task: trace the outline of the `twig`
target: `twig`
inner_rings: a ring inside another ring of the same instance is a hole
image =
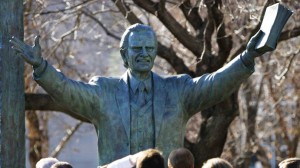
[[[118,36],[114,34],[105,27],[104,24],[91,13],[86,10],[82,9],[84,10],[81,10],[82,13],[90,18],[94,21],[99,25],[100,25],[100,26],[106,33],[108,35],[117,40],[121,40],[122,39]]]
[[[290,58],[287,64],[286,68],[284,68],[284,69],[280,74],[276,75],[275,76],[276,81],[277,80],[281,80],[287,73],[291,67],[291,66],[293,62],[294,58],[297,58],[295,57],[299,54],[300,50],[296,50],[298,51],[294,52],[291,58],[291,60]]]
[[[94,0],[86,0],[76,5],[66,8],[56,10],[50,11],[43,11],[39,14],[42,15],[43,15],[55,13],[65,12],[69,10],[71,10],[78,7],[82,8],[83,5],[86,5],[90,3],[91,2],[96,1]]]
[[[82,124],[84,122],[79,121],[81,122],[79,122],[73,127],[71,129],[67,130],[67,134],[65,135],[57,146],[52,152],[50,155],[52,157],[57,157],[65,146],[70,139],[79,128]]]

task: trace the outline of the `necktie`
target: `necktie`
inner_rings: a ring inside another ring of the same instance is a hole
[[[138,98],[137,102],[139,106],[141,106],[145,105],[146,101],[145,85],[143,82],[140,82],[138,88]]]

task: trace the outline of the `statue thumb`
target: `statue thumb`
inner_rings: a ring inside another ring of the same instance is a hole
[[[34,46],[39,46],[39,43],[40,35],[37,35],[35,38],[34,42]]]
[[[248,49],[246,50],[253,51],[254,51],[256,47],[256,46],[260,41],[263,37],[264,36],[264,32],[260,30],[255,34],[255,35],[251,37],[250,41],[248,43],[246,48]]]
[[[252,41],[252,42],[256,44],[257,43],[262,39],[265,33],[262,31],[260,30],[253,36]]]

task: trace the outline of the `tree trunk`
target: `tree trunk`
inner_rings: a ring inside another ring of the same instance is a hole
[[[26,124],[28,131],[29,149],[29,161],[31,165],[32,168],[34,168],[36,164],[42,157],[42,136],[43,138],[42,131],[38,128],[40,128],[38,118],[36,112],[37,111],[27,111],[26,114]]]
[[[24,64],[22,59],[16,56],[10,47],[9,38],[12,35],[18,37],[19,39],[23,39],[23,0],[11,0],[9,1],[1,1],[0,10],[0,82],[0,167],[5,168],[25,168],[25,115],[24,110],[25,106],[24,99],[24,82],[23,80]]]
[[[186,140],[184,146],[191,150],[195,157],[195,168],[200,168],[205,161],[211,158],[215,157],[219,157],[222,153],[227,136],[228,129],[230,124],[237,115],[237,104],[236,93],[231,96],[231,97],[224,101],[202,112],[202,120],[199,133],[199,139],[197,143],[191,143]]]

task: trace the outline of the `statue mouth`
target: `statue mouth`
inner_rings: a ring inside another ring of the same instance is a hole
[[[141,63],[150,63],[150,60],[148,59],[137,59],[136,62]]]

